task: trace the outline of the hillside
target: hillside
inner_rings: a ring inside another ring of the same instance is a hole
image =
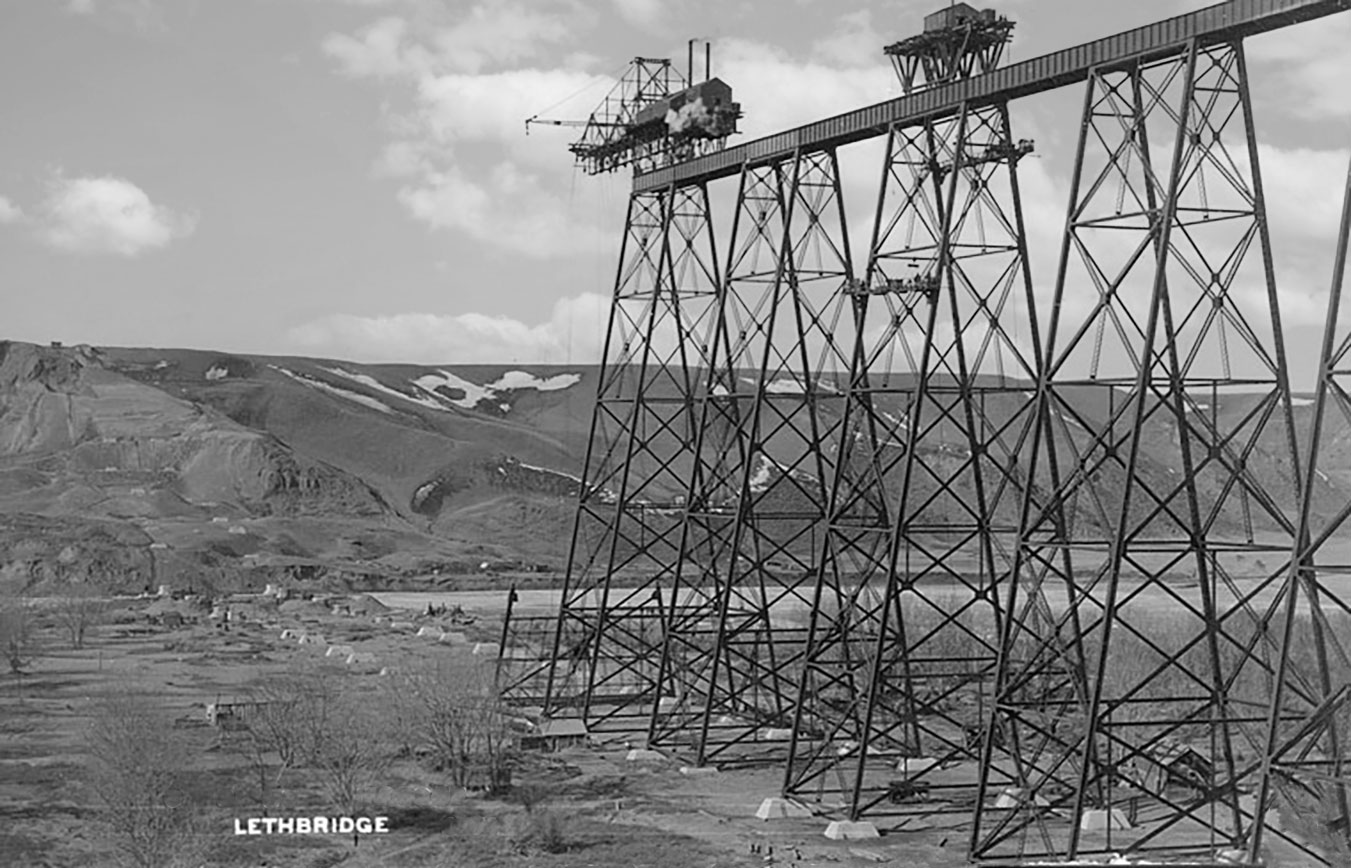
[[[199,350],[56,347],[0,342],[0,584],[36,591],[90,579],[113,589],[134,591],[156,584],[226,587],[298,578],[361,588],[387,587],[468,574],[557,571],[565,564],[596,389],[596,367],[366,365],[334,360],[234,355]],[[904,390],[877,397],[876,416],[892,429],[915,417],[926,430],[912,484],[913,526],[932,530],[971,520],[962,503],[976,498],[955,395],[941,391],[917,408]],[[809,396],[828,431],[843,411],[843,397],[826,383],[812,396],[772,383],[773,399],[751,488],[762,512],[784,516],[809,510],[820,458],[783,422],[801,413]],[[1276,495],[1276,508],[1289,514],[1294,504],[1290,470],[1279,458],[1283,434],[1272,424],[1251,444],[1247,433],[1262,420],[1262,405],[1252,395],[1230,395],[1197,405],[1207,424],[1230,433],[1249,473]],[[1068,393],[1058,412],[1063,466],[1089,445],[1116,399],[1110,387],[1094,386]],[[1276,528],[1261,508],[1227,492],[1214,464],[1202,471],[1203,512],[1213,510],[1215,534],[1239,536]],[[1151,417],[1140,434],[1145,448],[1139,471],[1162,492],[1184,468],[1175,424]],[[1073,506],[1077,532],[1093,535],[1119,506],[1120,470],[1099,471]],[[634,454],[629,472],[656,480],[642,495],[653,505],[681,503],[689,452],[665,474],[657,474],[653,455]],[[1341,430],[1317,492],[1316,510],[1331,515],[1351,491],[1351,469],[1336,445],[1349,442]],[[985,423],[1011,440],[1031,392],[1005,391],[982,400]],[[1175,535],[1179,525],[1142,498],[1131,513],[1156,534]],[[1009,490],[995,494],[997,523],[1015,527],[1020,500]],[[812,537],[797,519],[767,519],[758,531]],[[690,433],[685,423],[665,427],[654,449],[674,449]],[[903,463],[885,475],[893,496],[900,489]],[[1308,426],[1308,401],[1296,400],[1297,425]],[[1052,482],[1044,465],[1035,479],[1040,492]],[[657,510],[663,521],[678,521],[679,508]],[[871,460],[856,453],[857,473]]]
[[[149,571],[160,584],[228,584],[241,571],[260,583],[290,576],[375,584],[426,573],[559,566],[561,534],[522,540],[522,517],[563,527],[569,518],[590,416],[589,374],[482,367],[365,366],[311,359],[233,356],[203,351],[41,347],[7,342],[0,345],[0,538],[6,580],[31,588],[91,573],[120,590],[140,590]]]

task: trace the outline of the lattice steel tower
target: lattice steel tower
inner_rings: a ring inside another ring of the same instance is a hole
[[[1246,850],[1262,826],[1247,794],[1261,779],[1268,742],[1268,702],[1284,647],[1267,593],[1281,586],[1296,530],[1301,472],[1242,41],[1235,36],[1184,39],[1162,52],[1094,66],[1088,77],[1066,229],[1057,276],[1030,460],[1042,503],[1025,491],[1021,537],[1007,594],[992,725],[986,733],[984,774],[971,842],[975,856],[990,861],[1116,853],[1209,855]],[[1307,844],[1267,826],[1289,845],[1308,851]]]
[[[553,618],[512,618],[508,612],[499,677],[506,698],[521,705],[538,705],[545,716],[579,715],[593,727],[632,726],[634,718],[646,721],[655,700],[661,636],[675,602],[670,593],[676,575],[684,505],[699,430],[698,397],[709,372],[720,277],[706,184],[633,192],[629,204],[561,605]],[[728,86],[716,77],[690,84],[666,59],[635,58],[627,73],[586,122],[581,138],[570,147],[580,167],[591,174],[621,169],[650,170],[722,149],[741,114]]]
[[[853,327],[848,293],[853,277],[837,158],[833,148],[802,149],[741,171],[712,368],[704,399],[678,572],[680,598],[690,604],[673,617],[663,645],[662,688],[666,700],[653,720],[650,742],[685,749],[698,763],[780,759],[788,743],[806,628],[801,614],[811,602],[829,481],[834,476],[844,398],[841,386]]]
[[[830,806],[837,798],[852,818],[890,813],[934,813],[937,798],[963,813],[978,781],[976,762],[990,705],[1000,616],[994,582],[1009,570],[1025,476],[1019,465],[1033,419],[1027,397],[1037,379],[1039,341],[1017,175],[1018,161],[1032,151],[1032,142],[1013,138],[1005,101],[974,105],[962,101],[917,123],[896,122],[890,126],[866,278],[852,289],[857,324],[844,428],[821,559],[822,579],[814,607],[785,792]],[[993,72],[1014,26],[1009,20],[959,3],[926,19],[925,33],[887,47],[907,94]]]

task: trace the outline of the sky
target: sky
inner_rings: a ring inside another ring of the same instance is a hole
[[[585,119],[633,56],[683,58],[690,37],[712,41],[714,74],[731,84],[744,112],[740,142],[901,94],[880,47],[917,31],[933,0],[0,0],[0,280],[4,301],[3,338],[123,346],[195,347],[249,353],[310,355],[369,362],[568,364],[598,361],[622,232],[629,175],[587,176],[574,167],[567,147],[575,129],[524,126],[526,116]],[[1319,339],[1349,150],[1351,14],[1343,14],[1247,41],[1283,311],[1293,360],[1306,368]],[[1015,62],[1196,8],[1193,0],[998,0],[990,4],[1019,22],[1008,55]],[[1037,139],[1037,160],[1023,162],[1030,234],[1054,240],[1063,222],[1083,88],[1074,87],[1013,105],[1014,131]],[[876,193],[879,150],[856,145],[846,198],[866,214]],[[1055,253],[1034,251],[1034,279],[1043,287],[1052,277]]]

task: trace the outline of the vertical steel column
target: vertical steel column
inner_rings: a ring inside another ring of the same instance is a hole
[[[1015,166],[1032,144],[1012,140],[1005,106],[963,110],[954,118],[890,132],[867,283],[856,295],[864,323],[871,304],[886,319],[860,327],[839,466],[823,560],[824,574],[845,605],[816,606],[795,741],[785,790],[799,797],[840,796],[851,817],[966,812],[977,784],[980,736],[988,719],[1000,618],[994,581],[1009,570],[1025,479],[1020,457],[1030,436],[1039,339]]]
[[[1289,551],[1295,525],[1279,504],[1300,487],[1290,397],[1240,45],[1192,46],[1178,56],[1091,74],[1037,410],[1043,427],[1033,449],[1033,481],[1048,488],[1044,506],[1027,503],[1000,651],[995,718],[986,742],[987,767],[973,835],[973,855],[980,861],[1079,857],[1110,853],[1191,858],[1241,848],[1261,821],[1239,795],[1255,781],[1267,721],[1263,715],[1277,648],[1267,628],[1273,614],[1264,595],[1283,578],[1264,561]],[[1015,788],[996,794],[996,743],[1012,746]]]
[[[559,610],[544,704],[545,715],[559,715],[575,709],[591,728],[634,728],[644,726],[654,703],[664,621],[668,618],[675,572],[700,388],[705,382],[719,276],[706,186],[697,185],[632,196],[626,230],[564,591]]]

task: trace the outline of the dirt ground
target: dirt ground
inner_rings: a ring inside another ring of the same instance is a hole
[[[834,842],[823,837],[826,818],[758,820],[753,816],[762,799],[777,794],[782,772],[777,768],[687,775],[675,761],[629,762],[622,742],[532,756],[516,777],[539,794],[532,812],[545,812],[561,830],[562,846],[554,853],[511,847],[512,831],[527,813],[518,798],[491,799],[450,786],[445,776],[412,759],[398,761],[366,796],[369,816],[390,816],[390,832],[351,840],[346,835],[242,836],[235,834],[236,818],[333,814],[317,782],[296,770],[279,786],[259,788],[255,767],[228,732],[206,723],[207,704],[241,699],[258,679],[308,658],[323,658],[322,646],[305,646],[280,636],[285,629],[322,632],[327,642],[348,644],[376,659],[339,675],[369,687],[383,681],[378,670],[440,655],[472,654],[475,641],[492,641],[498,626],[490,617],[469,615],[440,625],[463,633],[469,642],[448,647],[390,622],[403,621],[408,613],[320,615],[313,606],[290,611],[238,609],[249,613],[227,633],[203,619],[172,630],[149,622],[145,612],[151,601],[123,602],[77,651],[51,625],[40,631],[41,648],[24,677],[0,676],[0,864],[80,868],[117,864],[88,779],[85,735],[102,694],[138,690],[160,699],[191,746],[194,795],[203,811],[200,865],[300,868],[455,865],[512,868],[519,866],[630,866],[716,868],[740,866],[858,866],[884,864],[941,868],[965,864],[961,830],[932,828],[865,842]]]
[[[380,835],[249,836],[235,834],[236,822],[264,816],[333,816],[335,812],[318,777],[300,768],[260,783],[256,762],[236,733],[207,723],[208,704],[243,700],[262,678],[317,663],[376,704],[395,676],[380,673],[440,659],[473,658],[476,644],[496,641],[501,617],[491,606],[432,617],[414,611],[386,608],[369,597],[357,596],[349,614],[316,602],[234,606],[229,632],[200,610],[191,622],[168,629],[149,617],[178,604],[148,599],[118,601],[79,650],[55,624],[45,624],[26,675],[0,674],[0,867],[87,868],[118,864],[90,781],[86,737],[103,696],[136,692],[155,698],[188,744],[193,801],[201,809],[198,856],[181,868],[286,868],[464,866],[471,868],[743,868],[748,865],[811,868],[879,865],[944,868],[966,865],[964,818],[915,820],[869,841],[831,841],[823,836],[828,817],[759,821],[754,815],[762,800],[779,794],[783,771],[778,765],[756,769],[692,772],[672,759],[631,762],[624,735],[551,754],[529,753],[516,774],[517,794],[494,798],[463,790],[415,756],[397,760],[362,797],[366,816],[389,816],[390,832]],[[374,658],[353,666],[326,658],[326,645],[304,645],[282,631],[321,633],[327,645],[343,644]],[[555,830],[557,847],[521,846],[521,830],[541,821]],[[453,644],[416,634],[423,625],[457,634]],[[1295,868],[1306,862],[1283,852],[1272,867]]]

